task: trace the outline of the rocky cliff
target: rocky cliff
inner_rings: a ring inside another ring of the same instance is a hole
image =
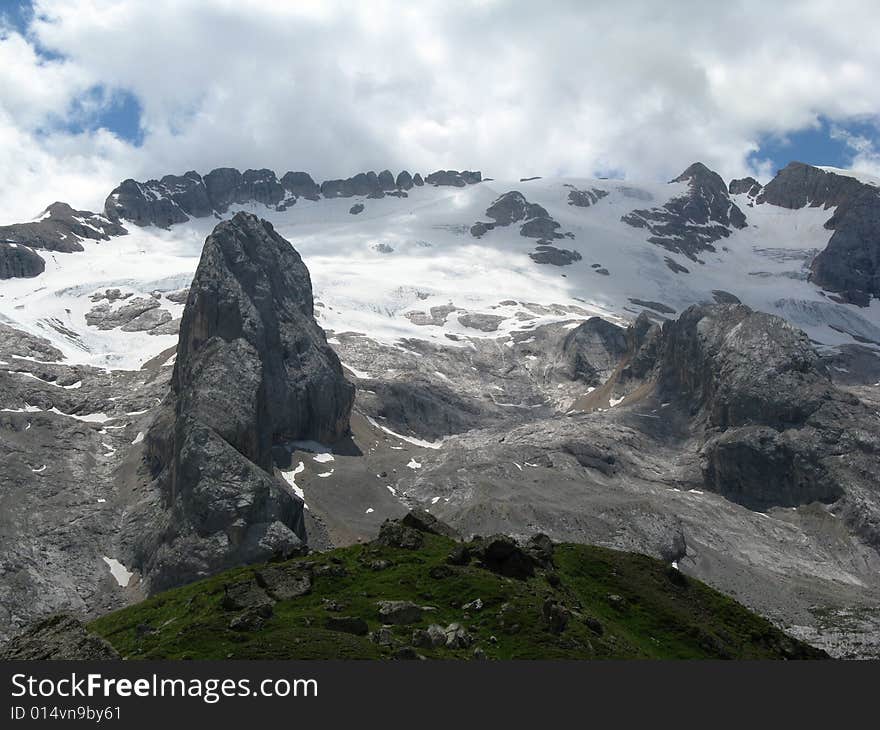
[[[330,443],[347,434],[355,389],[343,377],[341,366],[314,319],[310,274],[297,253],[267,222],[244,212],[218,225],[206,241],[184,311],[170,395],[146,437],[147,458],[163,511],[160,529],[145,523],[138,544],[138,561],[151,590],[159,590],[229,566],[294,553],[305,540],[302,500],[274,473],[272,446],[288,441],[306,439]]]
[[[825,367],[804,334],[780,318],[737,305],[691,306],[678,320],[665,323],[656,374],[659,397],[687,407],[699,427],[705,429],[701,453],[706,487],[750,508],[791,507],[817,502],[831,503],[845,497],[852,501],[864,501],[861,514],[875,524],[862,535],[877,544],[878,493],[868,474],[876,469],[880,447],[880,417],[856,398],[834,387]]]

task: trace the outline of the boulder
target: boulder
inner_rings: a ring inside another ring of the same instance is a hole
[[[273,599],[277,601],[289,600],[309,594],[312,588],[312,575],[305,567],[289,564],[278,566],[268,566],[255,571],[255,578],[258,585]]]
[[[365,620],[359,617],[345,616],[328,615],[325,620],[325,626],[328,630],[362,636],[367,636],[369,632],[369,627]]]
[[[460,539],[460,535],[454,528],[438,519],[433,515],[426,511],[412,510],[403,517],[401,521],[403,525],[417,530],[423,532],[444,536],[453,539]]]
[[[404,625],[408,624],[419,623],[422,619],[423,611],[422,607],[409,601],[382,601],[378,603],[378,615],[381,622],[385,624]]]
[[[480,556],[487,569],[507,577],[518,578],[527,578],[534,574],[535,563],[531,555],[521,548],[513,538],[505,535],[496,535],[486,539],[479,548]]]
[[[423,543],[423,538],[422,533],[418,530],[403,524],[398,520],[387,519],[382,524],[376,542],[381,545],[392,547],[415,550],[421,547]]]

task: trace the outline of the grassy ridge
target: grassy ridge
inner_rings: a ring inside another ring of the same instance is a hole
[[[427,658],[472,658],[476,654],[491,659],[696,658],[815,658],[824,654],[789,637],[726,596],[650,557],[583,545],[556,545],[552,569],[541,569],[528,579],[506,578],[474,563],[449,566],[447,558],[457,543],[445,537],[425,533],[423,546],[416,550],[370,544],[349,547],[273,565],[290,570],[311,572],[312,590],[305,595],[274,603],[271,615],[249,630],[233,630],[229,623],[238,613],[224,608],[224,585],[250,581],[260,566],[241,568],[165,593],[100,618],[89,626],[129,659],[227,659],[391,658],[413,643],[413,630],[461,623],[470,638],[466,646],[420,646],[414,651]],[[417,623],[382,628],[376,602],[383,600],[404,600],[431,607]],[[327,629],[327,621],[336,615],[364,619],[371,633],[362,636]],[[554,603],[563,617],[564,629],[547,611]],[[479,598],[483,602],[480,610],[462,607]]]

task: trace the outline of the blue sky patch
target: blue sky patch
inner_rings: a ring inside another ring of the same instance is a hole
[[[821,117],[817,126],[780,135],[767,136],[761,140],[759,150],[749,155],[749,162],[756,163],[769,159],[773,167],[773,174],[793,160],[820,166],[829,166],[847,168],[851,166],[857,151],[853,145],[853,140],[861,140],[876,149],[880,147],[880,132],[876,121],[854,120],[843,122],[836,122]]]

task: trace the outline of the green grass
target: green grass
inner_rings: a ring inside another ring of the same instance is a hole
[[[234,613],[222,608],[223,586],[250,577],[258,566],[241,568],[164,593],[94,621],[90,627],[105,638],[127,659],[267,659],[390,658],[398,647],[411,644],[413,629],[459,622],[476,639],[469,649],[417,648],[426,658],[471,658],[477,646],[491,659],[699,658],[812,658],[821,653],[787,636],[733,600],[649,557],[570,543],[557,546],[554,559],[556,586],[551,585],[545,570],[526,580],[506,578],[478,566],[448,566],[445,559],[455,544],[446,538],[426,533],[424,546],[416,551],[371,545],[357,545],[295,560],[316,566],[337,563],[346,568],[347,576],[316,576],[310,594],[274,605],[274,613],[259,630],[241,632],[228,628]],[[326,630],[325,598],[343,605],[338,615],[363,617],[373,632],[381,627],[376,604],[378,600],[408,600],[433,608],[419,625],[391,627],[396,646],[380,646],[369,638]],[[548,597],[565,606],[572,615],[562,633],[552,633],[541,609]],[[483,610],[466,612],[460,607],[480,597]],[[392,565],[376,572],[368,564],[384,558]],[[147,624],[153,631],[137,630]]]

